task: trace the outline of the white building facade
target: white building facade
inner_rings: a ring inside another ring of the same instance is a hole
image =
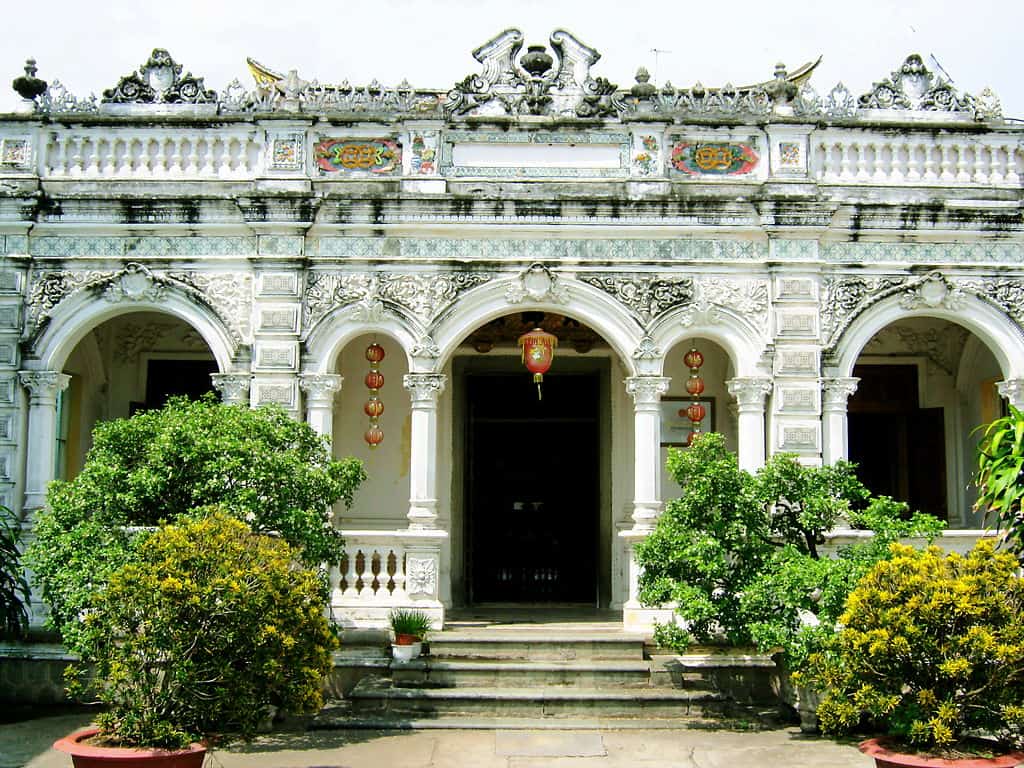
[[[561,29],[522,56],[523,34],[509,29],[473,52],[481,68],[447,92],[384,86],[323,86],[249,62],[257,84],[214,93],[160,50],[96,101],[24,78],[24,110],[0,117],[0,471],[3,500],[30,523],[53,477],[72,478],[83,463],[93,423],[214,386],[228,403],[279,404],[329,438],[335,454],[363,458],[369,476],[351,510],[335,510],[349,555],[331,569],[335,614],[344,625],[380,626],[394,605],[417,605],[442,622],[448,607],[513,601],[585,603],[622,612],[627,628],[648,627],[652,614],[637,603],[632,547],[650,531],[674,489],[663,468],[669,445],[685,439],[689,349],[702,353],[704,428],[721,432],[749,470],[776,452],[792,452],[808,463],[858,460],[868,486],[946,518],[954,529],[978,528],[970,484],[978,425],[1024,402],[1024,129],[1002,117],[994,94],[960,94],[912,57],[861,97],[840,86],[820,96],[808,82],[813,65],[756,86],[678,89],[638,73],[636,85],[621,89],[591,71],[599,54]],[[517,336],[539,325],[560,339],[541,399],[520,358]],[[366,445],[367,346],[384,347],[380,446]]]

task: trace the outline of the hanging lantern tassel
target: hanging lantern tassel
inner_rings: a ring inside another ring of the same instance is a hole
[[[538,400],[542,399],[541,385],[543,380],[543,374],[548,371],[553,361],[554,349],[557,345],[558,341],[557,337],[537,327],[519,337],[518,343],[522,350],[522,361],[529,371],[534,374],[533,380],[537,384]]]
[[[383,440],[383,432],[379,425],[378,420],[384,409],[383,403],[379,399],[378,394],[384,383],[384,378],[379,369],[379,365],[385,356],[384,349],[376,342],[367,347],[365,355],[370,364],[370,370],[363,381],[369,390],[370,396],[364,407],[364,412],[369,418],[369,427],[364,434],[364,439],[372,450]]]

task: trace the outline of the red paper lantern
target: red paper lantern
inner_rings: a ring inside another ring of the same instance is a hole
[[[705,406],[699,403],[692,403],[687,407],[686,412],[687,417],[698,427],[706,415],[706,410]]]
[[[537,327],[519,337],[518,342],[522,349],[522,361],[529,371],[534,374],[533,379],[538,388],[538,399],[541,399],[541,384],[543,380],[543,374],[549,370],[553,360],[554,349],[559,341],[556,336]]]
[[[691,348],[684,357],[684,362],[686,366],[692,370],[700,368],[704,362],[704,356],[695,348]]]
[[[366,402],[364,406],[364,412],[372,419],[378,418],[383,413],[384,407],[382,401],[376,398],[372,398]]]
[[[367,360],[372,363],[379,363],[385,358],[385,351],[378,343],[372,343],[367,348],[365,354]]]
[[[371,448],[374,448],[383,441],[383,431],[378,427],[380,426],[373,425],[364,433],[364,438]]]
[[[692,396],[698,396],[703,392],[705,387],[703,379],[698,376],[692,376],[687,379],[685,387],[688,394]]]
[[[379,390],[384,385],[384,377],[379,371],[371,370],[366,376],[364,382],[368,389],[375,390]]]

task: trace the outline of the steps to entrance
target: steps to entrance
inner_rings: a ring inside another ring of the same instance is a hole
[[[482,626],[460,626],[432,635],[424,656],[404,664],[390,663],[384,674],[365,677],[349,691],[344,701],[331,703],[313,722],[314,728],[515,728],[616,728],[647,727],[701,727],[733,713],[733,698],[712,688],[707,679],[689,669],[685,674],[668,674],[660,661],[653,677],[651,660],[645,653],[645,639],[596,622],[589,624],[513,624]]]

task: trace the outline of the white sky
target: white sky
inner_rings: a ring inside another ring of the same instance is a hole
[[[822,95],[841,79],[857,96],[898,67],[908,53],[919,52],[932,69],[932,54],[962,90],[975,94],[988,84],[1001,97],[1005,115],[1024,118],[1024,0],[860,0],[840,4],[830,0],[734,0],[730,2],[570,0],[305,0],[163,0],[4,0],[5,39],[0,54],[0,71],[6,80],[0,91],[0,112],[14,107],[18,97],[6,84],[21,73],[25,57],[36,57],[42,79],[58,79],[80,97],[114,86],[120,77],[142,65],[153,47],[165,47],[185,70],[205,78],[207,87],[220,91],[235,77],[251,88],[245,57],[252,57],[277,70],[297,69],[304,79],[363,85],[375,78],[389,86],[406,78],[417,87],[445,89],[480,68],[469,52],[507,27],[522,29],[528,44],[545,43],[553,30],[563,27],[603,55],[591,72],[628,88],[638,65],[646,65],[659,85],[669,78],[676,86],[743,84],[769,79],[776,61],[783,60],[791,70],[823,53],[824,59],[811,82]],[[655,67],[654,48],[665,50]]]

